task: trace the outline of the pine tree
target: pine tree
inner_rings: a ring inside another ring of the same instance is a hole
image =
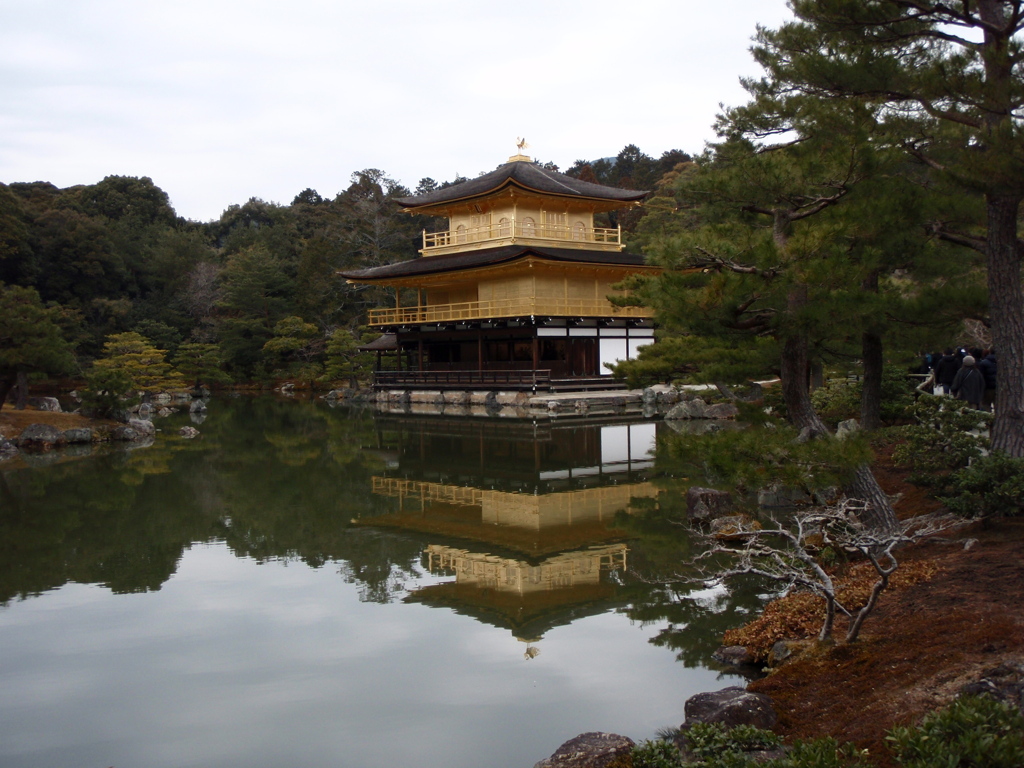
[[[56,307],[44,307],[37,292],[33,289],[16,286],[5,286],[0,282],[0,409],[12,387],[20,379],[25,382],[29,373],[63,374],[71,372],[76,367],[70,344],[64,338],[60,324],[61,310]]]
[[[749,84],[759,99],[784,101],[794,96],[855,103],[871,111],[890,145],[898,148],[964,195],[984,200],[984,225],[976,227],[970,222],[937,219],[932,226],[936,236],[977,250],[985,256],[993,343],[1000,358],[992,446],[1013,456],[1024,456],[1024,297],[1021,280],[1021,250],[1018,240],[1018,219],[1024,195],[1024,138],[1019,117],[1024,101],[1024,85],[1021,35],[1024,30],[1024,0],[977,0],[971,3],[930,0],[794,0],[792,7],[798,19],[775,30],[760,29],[755,55],[768,72],[763,79]]]
[[[103,357],[94,362],[94,371],[101,372],[115,371],[127,376],[131,383],[131,390],[153,393],[181,387],[184,382],[165,359],[166,352],[157,348],[145,337],[135,332],[110,335],[103,347]]]

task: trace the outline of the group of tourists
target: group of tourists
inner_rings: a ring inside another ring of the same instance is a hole
[[[919,372],[929,376],[918,388],[927,391],[930,387],[933,395],[948,396],[965,401],[974,409],[992,411],[995,395],[997,362],[995,350],[948,348],[945,352],[925,355]]]

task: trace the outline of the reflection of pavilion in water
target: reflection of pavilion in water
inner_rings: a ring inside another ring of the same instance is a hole
[[[431,573],[454,576],[454,580],[421,588],[407,597],[411,601],[447,607],[512,631],[520,638],[536,638],[552,627],[592,613],[602,613],[617,603],[618,579],[612,575],[625,570],[628,552],[623,531],[613,527],[614,514],[628,508],[633,499],[656,496],[656,488],[647,480],[652,467],[656,424],[608,420],[603,422],[544,425],[401,419],[387,442],[397,454],[387,475],[373,478],[373,493],[397,499],[397,510],[367,523],[424,533],[440,539],[458,539],[461,544],[437,543],[427,546],[423,561]]]

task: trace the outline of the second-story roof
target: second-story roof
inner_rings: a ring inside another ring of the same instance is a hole
[[[493,266],[532,256],[550,261],[611,266],[627,266],[641,269],[648,266],[641,255],[618,252],[549,248],[513,245],[467,252],[419,258],[366,269],[339,272],[340,276],[355,282],[365,282],[418,276]]]
[[[513,161],[504,164],[490,173],[422,195],[404,198],[396,198],[395,202],[409,209],[415,209],[477,198],[493,193],[507,186],[517,186],[523,189],[545,194],[584,199],[621,202],[625,204],[642,199],[648,192],[611,187],[584,181],[545,168],[535,162]]]

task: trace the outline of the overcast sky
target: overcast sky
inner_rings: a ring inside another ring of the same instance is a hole
[[[256,197],[285,204],[308,186],[330,197],[347,187],[352,171],[377,167],[411,188],[425,175],[440,181],[493,169],[516,151],[515,138],[526,137],[531,156],[566,168],[576,160],[613,155],[630,142],[654,157],[673,147],[696,153],[713,135],[710,127],[720,103],[737,104],[745,100],[738,78],[759,73],[748,51],[757,24],[774,27],[790,16],[783,0],[554,0],[495,3],[458,0],[183,0],[0,0],[0,182],[47,180],[61,187],[93,183],[110,174],[150,177],[168,193],[178,214],[197,220],[216,219],[228,205]]]

